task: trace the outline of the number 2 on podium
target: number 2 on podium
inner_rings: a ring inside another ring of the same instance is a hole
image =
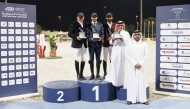
[[[57,101],[64,101],[64,99],[62,98],[64,94],[63,91],[58,91],[57,94],[59,95],[60,93],[59,99],[58,97]]]
[[[94,86],[92,90],[93,91],[95,91],[95,97],[96,101],[99,101],[99,86]]]

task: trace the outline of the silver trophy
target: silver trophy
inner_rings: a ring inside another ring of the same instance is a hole
[[[95,26],[91,26],[93,33],[93,39],[96,41],[100,39],[99,34],[94,27]]]
[[[113,35],[114,39],[121,39],[122,37],[120,34],[120,32],[114,32]]]
[[[81,39],[86,39],[85,34],[85,33],[80,26],[79,31],[80,29],[79,36]]]

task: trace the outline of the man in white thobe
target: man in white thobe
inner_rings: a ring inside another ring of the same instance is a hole
[[[126,62],[126,44],[130,42],[130,36],[128,32],[126,31],[125,30],[125,25],[123,21],[118,21],[115,28],[115,32],[118,32],[119,31],[121,37],[122,38],[118,39],[112,35],[112,40],[110,40],[110,44],[113,45],[112,51],[110,68],[109,67],[108,74],[106,76],[105,81],[113,82],[111,83],[118,88],[123,87],[124,82],[124,78]]]
[[[128,72],[127,89],[127,104],[129,105],[133,103],[142,103],[147,105],[149,104],[147,100],[146,88],[145,71],[145,63],[149,56],[149,49],[147,43],[143,42],[142,41],[142,34],[140,33],[141,32],[137,30],[133,33],[132,37],[132,41],[131,43],[127,45],[127,55],[126,55],[128,62]]]

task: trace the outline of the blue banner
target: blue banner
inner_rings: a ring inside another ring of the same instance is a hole
[[[36,46],[36,6],[32,5],[15,4],[7,3],[0,3],[0,45],[1,43],[0,52],[0,66],[1,64],[0,71],[0,98],[5,97],[20,95],[34,93],[38,92],[37,91],[37,67]]]
[[[190,5],[175,5],[173,6],[160,6],[156,8],[156,91],[165,92],[169,92],[183,94],[190,94]]]

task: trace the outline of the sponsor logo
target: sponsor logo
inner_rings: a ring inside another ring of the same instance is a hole
[[[162,43],[163,42],[176,42],[177,40],[177,38],[175,37],[160,37]]]
[[[34,76],[35,75],[35,71],[30,71],[30,76]]]
[[[30,57],[30,62],[34,62],[35,61],[35,57]]]
[[[14,27],[14,22],[8,22],[8,27]]]
[[[9,63],[14,63],[14,61],[15,63],[14,58],[9,58]]]
[[[190,55],[190,51],[181,51],[182,54],[185,54]]]
[[[7,56],[7,51],[1,51],[1,56]]]
[[[183,68],[183,64],[180,64],[176,63],[171,65],[173,66],[171,67],[176,68]]]
[[[35,64],[30,64],[30,69],[34,69],[35,68]]]
[[[189,77],[190,75],[190,71],[178,71],[178,76],[185,76]]]
[[[21,48],[21,43],[16,43],[16,48]]]
[[[160,88],[167,89],[174,89],[175,91],[176,87],[176,84],[164,83],[160,83]]]
[[[8,29],[8,34],[14,34],[14,29]]]
[[[177,54],[176,50],[161,50],[160,53],[161,51],[161,55],[177,55]]]
[[[16,84],[22,84],[22,79],[16,79]]]
[[[9,51],[8,55],[9,53],[9,56],[14,56],[14,51]]]
[[[28,57],[23,57],[23,62],[28,62]]]
[[[169,57],[166,57],[165,61],[171,61],[173,60]]]
[[[16,65],[16,70],[21,70],[21,65]]]
[[[183,90],[190,91],[190,85],[178,84],[178,90]]]
[[[7,29],[1,29],[1,34],[7,34]]]
[[[7,73],[1,73],[1,78],[3,79],[8,78],[8,77]]]
[[[8,11],[14,11],[14,7],[6,7],[5,10]]]
[[[30,55],[34,55],[35,54],[35,50],[30,50]]]
[[[15,66],[13,65],[9,65],[9,70],[15,70]]]
[[[7,27],[7,22],[3,21],[1,23],[1,27]]]
[[[29,76],[29,72],[28,71],[24,71],[23,74],[23,76]]]
[[[2,81],[1,82],[1,86],[7,86],[8,85],[8,81],[6,80]]]
[[[33,22],[29,22],[29,27],[34,27],[34,23]]]
[[[15,73],[14,72],[10,72],[12,73],[9,73],[9,78],[14,78],[15,77]]]
[[[14,43],[10,43],[12,44],[9,44],[9,48],[13,49],[14,47]]]
[[[28,55],[28,50],[23,50],[23,55]]]
[[[30,29],[29,32],[29,34],[34,34],[35,30],[34,32],[34,29]]]
[[[189,63],[190,63],[190,57],[178,57],[178,62]]]
[[[15,22],[15,27],[21,27],[21,22]]]
[[[22,34],[28,34],[28,30],[27,29],[23,29],[22,32]]]
[[[23,81],[24,84],[29,83],[29,78],[24,78]]]
[[[9,85],[15,85],[15,80],[9,80]]]
[[[28,36],[23,36],[22,39],[22,41],[28,41]]]
[[[28,27],[28,23],[26,22],[22,22],[22,27]]]
[[[1,71],[7,71],[7,66],[1,66]]]
[[[190,78],[178,78],[178,83],[185,83],[190,84]]]
[[[21,55],[21,51],[19,50],[17,50],[16,53],[16,55]]]
[[[179,44],[179,48],[190,48],[190,44]]]
[[[14,41],[14,36],[9,36],[8,39],[10,41]]]
[[[28,64],[23,64],[23,69],[28,69]]]
[[[31,41],[35,41],[35,40],[34,36],[30,36],[29,39]]]
[[[177,81],[176,77],[166,76],[160,76],[160,81],[167,82],[177,82]]]
[[[4,42],[2,41],[7,41],[7,37],[5,36],[1,36],[1,41]]]
[[[16,34],[21,34],[21,29],[16,29],[15,32],[16,30]]]
[[[23,43],[23,48],[28,48],[28,43]]]
[[[190,37],[185,37],[181,40],[184,41],[190,41]]]
[[[7,58],[1,58],[1,62],[2,64],[6,64],[7,62]]]
[[[16,36],[16,41],[21,41],[21,36]]]
[[[22,72],[16,72],[16,77],[22,77]]]
[[[19,63],[23,60],[19,57],[16,58],[16,63]]]

